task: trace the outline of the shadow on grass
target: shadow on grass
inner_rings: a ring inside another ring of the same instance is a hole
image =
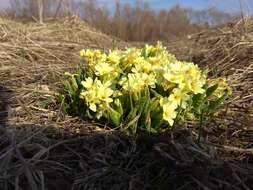
[[[8,117],[9,106],[11,99],[13,95],[13,92],[7,88],[0,84],[0,125],[4,126],[5,125],[6,125]]]
[[[118,133],[109,133],[75,134],[67,138],[62,134],[57,134],[54,130],[47,127],[37,126],[37,130],[32,132],[20,131],[15,133],[8,131],[3,131],[1,136],[0,153],[0,190],[17,189],[30,190],[85,190],[83,189],[92,190],[140,190],[145,189],[149,190],[186,189],[244,189],[251,188],[253,183],[253,172],[252,161],[248,160],[247,164],[234,160],[226,161],[217,158],[218,152],[213,152],[205,147],[201,147],[194,143],[188,131],[182,130],[174,133],[176,141],[170,140],[170,134],[165,134],[161,136],[150,136],[146,135],[136,138],[131,138]]]
[[[154,136],[146,134],[135,138],[127,136],[118,132],[110,132],[104,131],[100,132],[74,133],[67,131],[59,133],[58,129],[48,126],[28,125],[16,127],[14,126],[8,126],[8,115],[9,105],[13,92],[0,85],[0,180],[0,190],[7,190],[91,190],[158,190],[207,189],[251,189],[253,185],[253,177],[252,155],[248,156],[244,156],[248,161],[239,161],[234,157],[225,154],[207,146],[199,146],[193,139],[190,132],[186,130],[181,130],[175,131],[173,141],[170,133]],[[230,156],[229,159],[222,159],[221,155],[224,157]]]

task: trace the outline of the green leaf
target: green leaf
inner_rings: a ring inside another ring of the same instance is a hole
[[[126,115],[125,121],[128,122],[134,118],[135,118],[137,114],[137,110],[139,110],[135,107],[136,108],[131,109],[127,116]]]
[[[61,107],[60,105],[62,111],[65,113],[67,112],[67,109],[68,105],[65,101],[65,96],[62,94],[60,94],[58,98],[59,98],[60,103]]]
[[[146,115],[144,119],[144,125],[146,129],[150,132],[151,132],[152,126],[151,127],[151,123],[150,110]]]
[[[116,99],[114,102],[115,107],[117,112],[121,114],[122,116],[124,112],[123,109],[121,102],[119,99]]]
[[[72,101],[72,99],[75,94],[75,92],[73,90],[71,85],[69,81],[65,81],[64,83],[65,89],[69,95],[71,99]]]
[[[150,89],[150,92],[157,98],[163,98],[163,96],[161,95],[153,89]]]
[[[208,88],[207,87],[206,93],[207,98],[208,97],[212,95],[218,87],[218,84],[216,84],[212,86]]]
[[[73,91],[77,91],[78,90],[78,86],[75,76],[72,76],[71,79],[71,83]]]
[[[211,101],[210,100],[209,106],[208,104],[207,110],[209,113],[213,112],[220,106],[221,106],[228,97],[228,92],[226,92],[222,97],[215,99],[217,100]]]
[[[158,131],[155,129],[151,127],[150,126],[149,131],[152,135],[153,134],[157,133]]]
[[[203,95],[201,94],[197,94],[195,95],[194,95],[192,99],[192,103],[193,109],[196,114],[201,114],[202,110],[202,105],[204,100],[203,99]]]
[[[150,105],[149,108],[150,106],[150,111],[152,114],[152,115],[158,112],[160,112],[161,109],[160,106],[159,100],[156,98],[152,98],[150,101]]]
[[[192,104],[194,107],[198,107],[201,103],[203,101],[203,97],[202,99],[203,95],[201,94],[197,94],[193,96],[192,100]]]
[[[133,110],[134,106],[133,105],[133,101],[132,94],[129,94],[129,100],[130,106],[130,110]]]
[[[138,111],[141,115],[145,115],[148,111],[150,106],[150,98],[149,93],[145,93],[140,100],[140,102],[139,111]]]
[[[110,109],[109,113],[108,111],[109,117],[109,119],[112,124],[116,127],[118,127],[120,125],[121,121],[121,114],[114,110],[115,109]]]
[[[161,109],[160,114],[158,111],[156,114],[152,114],[151,117],[151,128],[158,131],[162,126],[164,122],[163,117],[163,113]]]

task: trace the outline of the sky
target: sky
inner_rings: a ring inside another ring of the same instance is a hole
[[[243,6],[244,11],[249,12],[251,15],[253,12],[253,0],[143,0],[149,3],[151,8],[152,8],[156,10],[163,9],[167,9],[178,3],[185,7],[190,7],[194,9],[203,9],[215,6],[221,10],[228,12],[237,12],[241,10],[240,8],[240,4],[239,2],[241,1]],[[115,0],[97,0],[101,5],[105,5],[109,7],[113,7],[114,1]],[[9,5],[9,0],[0,0],[0,8],[7,8]],[[123,3],[128,3],[132,5],[136,4],[136,0],[119,0]]]
[[[179,4],[185,7],[191,7],[191,8],[199,10],[208,8],[212,7],[216,7],[221,10],[227,12],[240,12],[241,8],[240,7],[240,1],[241,1],[244,11],[253,13],[253,0],[142,0],[148,2],[151,7],[156,10],[169,8],[173,6],[174,5]],[[102,4],[104,4],[109,6],[113,4],[114,0],[97,0]],[[136,4],[136,0],[121,0],[122,3],[128,3],[132,5]]]

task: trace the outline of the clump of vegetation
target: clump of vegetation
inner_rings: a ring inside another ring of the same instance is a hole
[[[65,110],[71,114],[109,124],[114,127],[126,130],[131,134],[135,134],[144,131],[151,133],[162,132],[175,126],[175,124],[193,120],[204,122],[210,118],[221,104],[231,95],[231,89],[223,78],[211,79],[207,79],[207,71],[203,71],[196,65],[190,62],[179,61],[163,47],[161,43],[158,43],[154,46],[146,45],[143,49],[129,48],[124,51],[116,50],[110,51],[106,54],[99,50],[81,50],[80,55],[87,64],[74,74],[66,73],[67,80],[64,81],[65,89],[65,93],[61,96]]]

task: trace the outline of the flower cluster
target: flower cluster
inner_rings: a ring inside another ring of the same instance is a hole
[[[124,51],[117,50],[109,51],[107,54],[99,50],[93,50],[89,49],[80,51],[80,55],[87,65],[82,71],[77,81],[78,85],[76,92],[81,101],[87,106],[86,110],[79,109],[79,111],[88,113],[96,118],[103,118],[115,125],[126,125],[131,124],[135,130],[144,129],[148,129],[151,131],[159,131],[169,126],[173,126],[176,121],[185,120],[184,115],[190,114],[198,117],[200,111],[211,109],[214,103],[220,104],[231,94],[231,90],[224,78],[207,80],[207,72],[203,71],[196,65],[190,62],[185,62],[177,60],[175,56],[169,53],[163,45],[158,42],[155,46],[147,45],[143,49],[134,48],[130,48]]]
[[[93,112],[97,112],[98,111],[99,115],[98,113],[97,117],[100,118],[102,111],[108,108],[110,103],[114,101],[113,100],[111,97],[113,93],[113,90],[111,89],[110,88],[111,83],[108,81],[103,84],[100,80],[97,79],[97,78],[93,81],[94,80],[90,77],[80,83],[83,85],[84,89],[80,94],[80,98],[85,100],[89,107],[89,109],[93,111]]]

